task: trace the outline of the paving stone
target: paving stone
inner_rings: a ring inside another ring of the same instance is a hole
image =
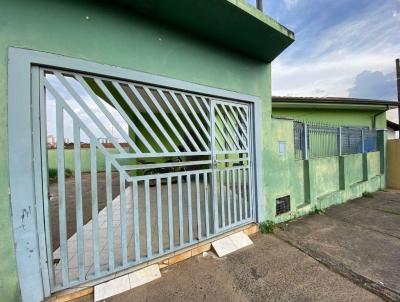
[[[250,238],[243,232],[239,232],[223,238],[213,242],[212,245],[218,256],[221,257],[225,256],[240,249],[253,244]]]
[[[129,277],[130,276],[127,275],[120,277],[98,285],[94,287],[94,302],[106,300],[105,299],[116,295],[124,292],[130,290],[130,282]]]

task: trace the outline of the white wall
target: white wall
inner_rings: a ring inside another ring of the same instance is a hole
[[[387,120],[397,123],[399,123],[398,116],[398,109],[390,109],[392,110],[388,110],[386,114]],[[398,131],[394,131],[390,129],[388,129],[387,134],[388,139],[395,139],[399,138],[399,133]]]

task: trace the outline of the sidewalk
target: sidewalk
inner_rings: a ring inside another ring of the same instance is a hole
[[[367,288],[371,291],[387,299],[396,301],[400,300],[400,191],[379,191],[368,197],[360,198],[338,206],[331,207],[322,215],[311,215],[289,223],[276,233],[277,236],[293,245],[328,266],[334,271]]]
[[[332,207],[323,214],[310,215],[279,226],[273,235],[256,234],[252,238],[255,245],[222,258],[217,258],[212,252],[192,258],[162,270],[162,278],[107,300],[111,302],[134,301],[382,301],[381,297],[388,301],[400,300],[400,191],[380,191],[368,197],[357,199],[342,205]],[[88,297],[79,302],[90,301],[93,298]]]
[[[339,275],[332,272],[320,263],[293,247],[271,235],[258,234],[253,236],[254,246],[245,249],[220,259],[210,254],[204,257],[201,255],[162,270],[162,278],[151,283],[114,297],[106,301],[112,302],[133,301],[243,301],[366,301],[381,301],[381,299],[366,290],[361,288]]]

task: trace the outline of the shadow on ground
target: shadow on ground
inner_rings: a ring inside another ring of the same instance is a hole
[[[162,270],[162,278],[140,287],[111,298],[107,302],[138,301],[382,301],[377,296],[355,285],[346,279],[332,272],[315,260],[273,236],[259,234],[252,237],[255,245],[218,260],[211,252],[206,256],[201,255]],[[89,297],[78,301],[91,301]]]
[[[373,291],[389,301],[388,297],[396,297],[400,290],[400,190],[373,193],[372,198],[362,198],[328,209],[325,214],[307,216],[289,223],[282,229],[277,229],[275,235],[266,235],[258,234],[252,237],[255,245],[220,259],[210,253],[206,256],[198,256],[162,270],[162,278],[148,284],[106,300],[110,302],[131,301],[382,301]],[[372,287],[367,290],[360,286],[357,278],[368,281]],[[335,272],[344,268],[349,271],[350,275]],[[79,302],[92,300],[89,296]]]
[[[400,191],[381,191],[374,193],[370,198],[360,198],[338,206],[331,207],[322,215],[311,215],[288,223],[282,230],[278,230],[277,236],[293,244],[305,252],[327,264],[334,270],[350,278],[353,282],[365,285],[374,292],[392,300],[400,300]]]

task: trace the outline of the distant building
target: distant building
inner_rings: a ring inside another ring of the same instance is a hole
[[[98,142],[102,144],[108,144],[112,142],[107,138],[98,138]]]
[[[399,137],[399,127],[398,114],[398,110],[397,108],[395,109],[388,110],[386,115],[387,119],[387,135],[388,139],[398,139]]]
[[[387,120],[387,139],[389,140],[398,139],[399,137],[399,124],[389,120]]]
[[[48,135],[47,137],[47,141],[48,147],[53,148],[56,146],[56,137],[53,135]]]

